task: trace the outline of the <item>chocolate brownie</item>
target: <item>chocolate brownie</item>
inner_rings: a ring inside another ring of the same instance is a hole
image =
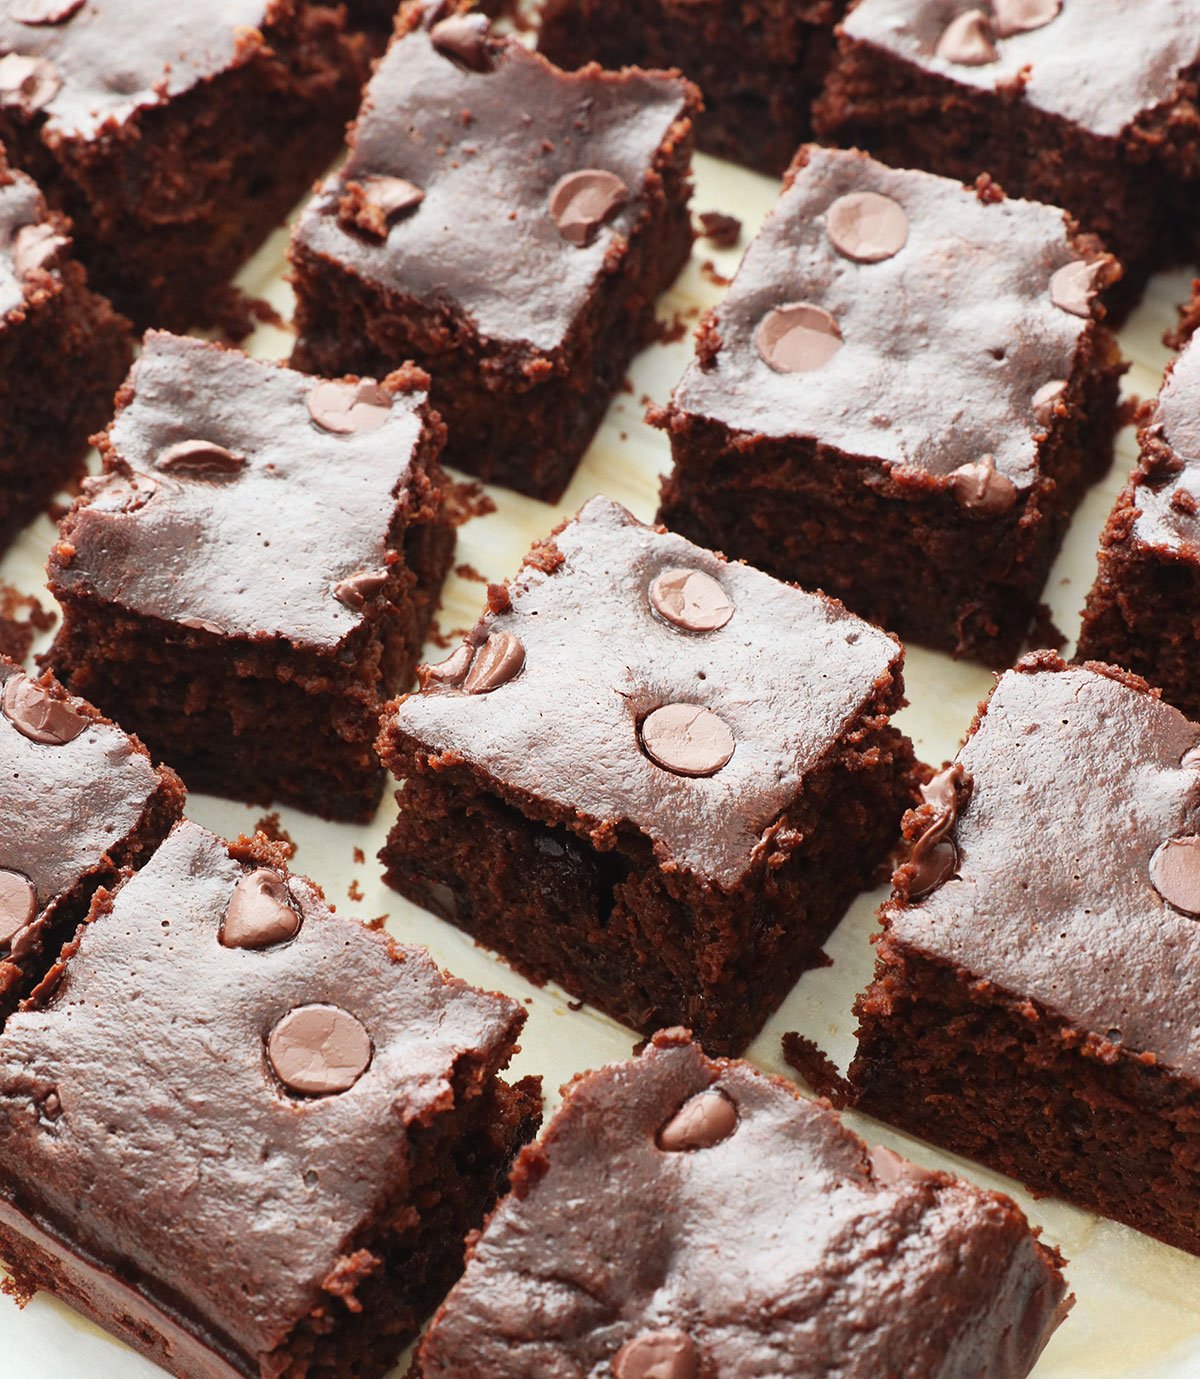
[[[1065,1288],[1058,1253],[1041,1245],[1012,1200],[941,1173],[928,1172],[884,1149],[871,1150],[824,1104],[800,1100],[792,1086],[740,1062],[711,1061],[679,1030],[659,1034],[639,1059],[576,1078],[540,1143],[524,1151],[514,1172],[513,1189],[471,1248],[466,1273],[436,1317],[419,1353],[424,1379],[541,1379],[545,1376],[612,1375],[614,1379],[679,1379],[759,1375],[806,1379],[1024,1379],[1060,1318]]]
[[[136,867],[149,857],[182,814],[184,787],[171,770],[154,766],[142,746],[84,701],[68,696],[49,676],[33,680],[12,662],[0,656],[0,778],[4,783],[0,808],[0,1023],[47,972],[84,916],[94,893],[102,885],[113,886],[126,869]]]
[[[292,242],[299,337],[292,363],[318,373],[382,374],[411,358],[431,372],[434,402],[449,426],[448,463],[547,501],[560,497],[621,382],[633,353],[653,326],[653,301],[673,280],[690,253],[689,180],[696,90],[676,75],[635,71],[562,73],[514,39],[493,37],[480,14],[440,14],[413,5],[369,86],[347,164],[323,186],[300,220]]]
[[[13,161],[38,179],[52,204],[69,213],[94,284],[141,324],[182,328],[211,320],[214,293],[282,219],[336,153],[367,73],[368,45],[343,33],[342,11],[308,0],[190,0],[184,5],[156,0],[0,0],[0,140],[8,143]]]
[[[422,692],[402,698],[385,718],[380,752],[401,783],[399,819],[381,855],[390,884],[498,951],[534,979],[550,979],[645,1033],[687,1020],[714,1049],[742,1049],[775,1009],[897,838],[900,816],[913,798],[911,744],[887,720],[902,705],[901,645],[822,596],[808,594],[637,521],[621,506],[599,497],[531,554],[513,584],[491,588],[488,613],[447,662],[422,670]]]
[[[541,1120],[537,1079],[510,1086],[497,1076],[512,1056],[525,1013],[510,999],[481,992],[439,972],[428,955],[331,913],[314,883],[285,873],[264,839],[232,845],[185,821],[115,897],[102,895],[61,966],[56,986],[10,1020],[0,1039],[0,1247],[18,1296],[49,1290],[181,1379],[258,1379],[262,1376],[374,1379],[386,1372],[462,1267],[463,1240],[502,1188],[512,1155]]]
[[[1120,256],[1127,272],[1112,302],[1123,310],[1134,302],[1148,277],[1170,256],[1195,252],[1195,208],[1200,167],[1200,108],[1196,102],[1200,68],[1200,4],[1192,0],[862,0],[849,11],[840,30],[840,51],[813,119],[821,138],[861,147],[898,166],[916,166],[964,180],[989,172],[1009,193],[1062,205]]]
[[[427,377],[410,367],[377,382],[320,380],[196,340],[152,332],[118,400],[118,417],[100,442],[106,468],[64,519],[50,559],[50,587],[62,606],[64,622],[46,659],[65,681],[103,707],[182,773],[190,787],[252,801],[282,800],[333,818],[369,819],[382,793],[383,775],[373,748],[383,701],[409,683],[451,558],[455,535],[445,513],[438,459],[445,430],[427,404]]]
[[[1130,674],[1097,664],[1070,668],[1051,653],[1037,653],[1003,676],[955,764],[926,787],[926,803],[905,822],[913,855],[897,873],[895,898],[884,910],[874,983],[858,1001],[859,1047],[850,1075],[862,1108],[935,1143],[1193,1252],[1200,1252],[1200,1139],[1195,1110],[1200,1079],[1200,979],[1195,928],[1200,911],[1200,837],[1196,837],[1200,729]]]
[[[670,434],[675,468],[664,484],[660,520],[687,536],[811,588],[821,588],[905,637],[1003,666],[1016,654],[1074,506],[1111,462],[1121,359],[1095,293],[1118,270],[1112,259],[1053,207],[1004,198],[985,178],[973,189],[921,172],[893,170],[858,153],[808,147],[797,158],[780,201],[750,249],[724,302],[701,324],[697,355],[667,409],[653,418]]]
[[[787,167],[800,143],[811,134],[810,111],[833,55],[833,25],[845,8],[845,0],[769,0],[749,6],[740,0],[544,0],[538,49],[563,67],[577,67],[594,60],[610,68],[630,64],[660,68],[680,67],[702,89],[706,109],[697,126],[698,143],[706,151],[776,175]]]
[[[82,471],[89,435],[110,417],[112,397],[133,356],[128,325],[103,298],[88,290],[86,274],[73,257],[69,222],[49,211],[37,186],[24,175],[10,170],[0,145],[0,553],[20,527],[46,505],[55,493]]]

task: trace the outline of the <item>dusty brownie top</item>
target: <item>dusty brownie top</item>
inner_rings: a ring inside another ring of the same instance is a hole
[[[1021,93],[1032,105],[1102,136],[1117,137],[1140,117],[1172,102],[1179,93],[1181,73],[1200,59],[1200,4],[1195,0],[990,0],[861,0],[843,22],[845,34],[893,53],[948,80],[989,92],[1000,86]]]
[[[1193,339],[1171,366],[1155,407],[1141,435],[1142,461],[1135,475],[1135,503],[1138,513],[1133,526],[1136,539],[1171,553],[1186,553],[1194,559],[1200,558],[1200,340]]]
[[[766,834],[803,788],[805,776],[833,749],[867,706],[890,700],[891,675],[899,673],[903,652],[894,638],[853,616],[833,600],[807,593],[638,522],[621,505],[596,497],[544,547],[535,549],[509,590],[510,610],[486,615],[447,664],[423,675],[424,689],[400,701],[394,727],[429,754],[452,753],[481,770],[507,799],[589,832],[631,825],[652,841],[658,857],[730,886],[751,867]]]
[[[1069,273],[1085,271],[1060,211],[1035,203],[982,196],[958,183],[920,172],[893,170],[860,154],[811,147],[747,255],[674,398],[677,410],[768,437],[812,437],[832,448],[896,466],[947,476],[970,455],[1020,489],[1037,478],[1037,451],[1063,382],[1071,379],[1077,347],[1092,327],[1086,286],[1074,293]]]
[[[57,591],[111,602],[134,613],[196,629],[245,637],[284,637],[297,644],[326,648],[337,646],[364,619],[364,599],[346,586],[357,575],[382,575],[389,564],[389,528],[413,495],[405,489],[424,426],[424,376],[393,375],[387,385],[330,383],[192,339],[152,332],[124,390],[105,447],[107,476],[88,491],[65,520],[50,566]]]
[[[1063,1282],[1012,1201],[867,1147],[834,1113],[742,1062],[710,1061],[679,1030],[658,1034],[642,1057],[577,1079],[539,1145],[525,1151],[514,1174],[514,1192],[494,1214],[421,1352],[425,1379],[613,1375],[615,1379],[695,1379],[698,1374],[880,1379],[880,1375],[988,1375],[995,1379],[1024,1379],[1053,1324]]]
[[[262,41],[251,32],[262,27],[274,5],[270,0],[71,0],[0,0],[0,103],[43,115],[52,136],[93,138],[109,120],[124,121],[141,107],[155,105],[189,90],[250,57]]]
[[[34,286],[44,286],[67,240],[49,220],[46,205],[36,184],[23,174],[9,169],[0,147],[0,329],[4,324],[4,318],[27,302],[27,290]]]
[[[330,913],[313,883],[233,856],[224,842],[186,820],[83,934],[61,984],[43,1007],[12,1016],[0,1040],[0,1194],[162,1304],[171,1303],[216,1351],[269,1352],[315,1307],[341,1309],[334,1270],[385,1208],[405,1203],[409,1131],[451,1108],[454,1079],[472,1065],[489,1073],[506,1062],[524,1014],[515,1003],[443,976],[427,955]],[[351,1290],[362,1264],[343,1273]]]
[[[1200,729],[1132,679],[1073,668],[1042,652],[1003,676],[958,760],[970,777],[967,798],[948,837],[953,847],[944,883],[916,903],[889,907],[892,937],[994,983],[1020,1000],[1032,999],[1075,1026],[1134,1053],[1146,1052],[1192,1077],[1200,1076],[1200,843]]]
[[[627,237],[646,211],[645,186],[661,146],[691,106],[691,90],[681,78],[633,71],[563,73],[513,39],[488,39],[482,16],[457,16],[394,41],[368,88],[349,163],[313,200],[297,228],[297,240],[306,251],[329,257],[383,289],[411,298],[427,309],[464,313],[483,338],[527,344],[547,353],[562,346],[598,283],[620,265]]]

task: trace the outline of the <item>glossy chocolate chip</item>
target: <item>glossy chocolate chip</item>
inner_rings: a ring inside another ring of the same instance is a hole
[[[833,246],[841,254],[857,262],[874,263],[888,259],[898,253],[906,244],[909,230],[908,218],[902,207],[891,197],[870,191],[848,193],[833,202],[826,215],[826,231]]]
[[[684,1152],[708,1149],[728,1139],[738,1127],[738,1113],[733,1101],[719,1089],[711,1088],[690,1098],[660,1130],[656,1141],[660,1149],[669,1152]]]
[[[1108,261],[1103,258],[1089,262],[1078,260],[1065,265],[1057,270],[1050,279],[1050,293],[1052,302],[1062,310],[1085,319],[1091,316],[1094,301],[1102,287]]]
[[[158,453],[154,463],[157,470],[201,479],[216,480],[234,477],[247,465],[246,457],[213,442],[201,439],[190,439],[175,444]]]
[[[380,428],[387,422],[392,407],[393,395],[373,380],[363,379],[356,382],[319,381],[309,393],[307,404],[311,418],[319,427],[333,434],[344,435],[368,433]]]
[[[460,647],[441,663],[421,667],[418,672],[422,685],[430,683],[455,687],[460,686],[471,668],[474,658],[474,648],[465,645]]]
[[[992,38],[992,28],[988,15],[980,9],[971,9],[954,18],[942,33],[935,50],[938,57],[955,64],[970,66],[986,65],[996,60],[998,53]]]
[[[696,1379],[698,1372],[698,1357],[695,1344],[685,1332],[664,1329],[644,1332],[626,1343],[612,1359],[611,1368],[613,1379]]]
[[[577,247],[584,247],[593,242],[599,230],[629,201],[629,188],[616,174],[597,169],[586,169],[568,174],[558,181],[550,194],[549,203],[550,214],[562,236]]]
[[[1061,12],[1062,0],[992,0],[992,14],[994,29],[998,37],[1006,38],[1022,32],[1038,29],[1052,22]]]
[[[407,180],[395,176],[369,175],[348,183],[346,193],[339,206],[339,215],[342,221],[351,224],[372,237],[381,240],[385,239],[392,224],[415,210],[425,199],[424,191]]]
[[[75,16],[83,7],[85,0],[20,0],[13,11],[13,17],[16,21],[29,26],[51,26],[64,23]]]
[[[961,810],[970,796],[972,784],[970,776],[960,764],[954,763],[931,779],[922,789],[923,802],[930,807],[930,818],[924,830],[913,843],[909,861],[911,871],[908,887],[909,899],[920,899],[934,891],[955,874],[959,864],[958,850],[950,835],[956,824]]]
[[[334,596],[343,605],[355,611],[361,610],[369,599],[374,597],[386,587],[389,579],[389,573],[386,569],[361,571],[337,583],[334,587]]]
[[[514,634],[506,632],[493,632],[477,650],[463,681],[463,688],[469,694],[476,695],[488,693],[511,681],[524,666],[526,654],[522,642]]]
[[[66,237],[58,233],[51,224],[42,224],[23,226],[15,236],[12,249],[13,269],[20,278],[37,271],[54,267],[61,251],[68,242]]]
[[[361,1021],[340,1007],[323,1004],[313,1004],[294,1008],[272,1030],[267,1042],[267,1056],[276,1075],[285,1087],[302,1095],[319,1096],[345,1092],[353,1086],[368,1068],[373,1053],[370,1038]]]
[[[227,948],[261,949],[294,937],[300,926],[300,916],[292,904],[283,877],[273,870],[261,868],[247,874],[238,881],[225,911],[219,934],[220,943]]]
[[[112,472],[102,476],[86,478],[80,488],[88,498],[90,507],[98,511],[116,514],[128,514],[138,511],[149,503],[159,489],[158,482],[150,476],[132,471],[128,473]]]
[[[708,777],[720,771],[732,757],[736,742],[729,727],[716,713],[695,704],[671,703],[654,710],[642,724],[641,739],[646,755],[658,766],[675,774],[688,777]]]
[[[493,55],[489,42],[490,26],[485,16],[470,14],[452,16],[435,23],[430,31],[431,42],[439,53],[468,70],[478,73],[489,73],[494,67]]]
[[[949,489],[960,506],[967,510],[990,516],[1002,514],[1012,509],[1017,499],[1017,487],[1011,480],[997,470],[993,456],[985,454],[980,461],[966,464],[951,472],[947,477]]]
[[[656,575],[649,588],[649,601],[655,612],[665,621],[682,630],[695,633],[707,633],[725,627],[735,611],[734,604],[720,583],[713,577],[701,571],[674,566]]]
[[[1053,380],[1041,386],[1034,394],[1031,405],[1035,419],[1040,425],[1048,426],[1054,418],[1058,404],[1065,394],[1067,383],[1062,380]]]
[[[32,882],[23,873],[9,869],[0,869],[0,945],[9,945],[18,933],[33,921],[37,910],[36,892]]]
[[[28,114],[33,114],[52,101],[61,88],[61,81],[53,64],[49,61],[15,53],[10,53],[0,59],[0,104],[13,105]]]
[[[80,735],[88,725],[88,720],[67,703],[53,695],[23,674],[10,676],[5,686],[1,703],[5,715],[16,729],[29,739],[40,744],[54,746],[66,745]]]
[[[836,320],[828,311],[812,303],[800,302],[772,309],[761,321],[755,333],[755,345],[760,356],[774,371],[782,373],[798,373],[816,370],[827,364],[842,346],[841,332]]]
[[[1156,849],[1149,863],[1150,880],[1162,899],[1176,909],[1189,916],[1200,916],[1200,836],[1190,835],[1167,840]]]

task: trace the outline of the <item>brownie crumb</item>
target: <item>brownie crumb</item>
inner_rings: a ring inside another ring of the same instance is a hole
[[[840,1109],[852,1105],[853,1091],[850,1082],[840,1074],[836,1066],[816,1044],[798,1033],[788,1033],[783,1036],[783,1048],[785,1059],[800,1075],[815,1094],[826,1099],[834,1106]]]
[[[365,927],[375,932],[383,931],[386,925],[388,918],[388,914],[382,914],[363,921],[362,922]]]
[[[356,903],[361,902],[364,898],[364,894],[357,880],[353,880],[348,888],[348,897],[351,901]]]
[[[981,173],[974,182],[974,190],[979,201],[984,204],[996,204],[1005,200],[1005,194],[1003,190],[988,173]]]
[[[1049,606],[1044,603],[1039,603],[1036,608],[1028,637],[1030,648],[1047,648],[1057,651],[1066,645],[1068,639],[1053,620]]]
[[[572,999],[567,1002],[567,1008],[573,1012],[577,1012],[583,1009],[585,1002],[580,999]]]
[[[740,242],[742,231],[742,221],[736,217],[720,212],[706,212],[699,215],[702,235],[715,247],[723,249],[732,249]]]
[[[356,846],[353,850],[353,858],[356,865],[364,865],[366,860],[364,850]]]
[[[255,825],[255,832],[263,835],[274,843],[282,845],[286,857],[289,861],[296,855],[297,845],[288,833],[282,826],[280,814],[276,811],[260,816]]]
[[[655,321],[651,337],[652,342],[667,344],[675,343],[683,339],[687,333],[687,327],[685,317],[680,313],[676,312],[669,320],[660,319]]]
[[[711,260],[706,260],[701,263],[700,268],[701,275],[710,283],[719,287],[726,287],[730,285],[732,279],[720,273]]]
[[[9,585],[0,583],[0,654],[18,663],[24,663],[30,653],[36,634],[51,629],[56,621],[56,615],[43,607],[34,596],[24,594]]]
[[[453,526],[460,527],[474,519],[488,515],[496,511],[496,504],[486,493],[481,484],[473,481],[454,481],[447,483],[445,491],[445,507],[446,513]]]
[[[488,582],[487,577],[481,573],[472,565],[468,563],[461,563],[455,566],[455,574],[460,578],[474,582],[485,584]]]

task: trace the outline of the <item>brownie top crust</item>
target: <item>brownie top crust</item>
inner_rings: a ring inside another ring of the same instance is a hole
[[[679,76],[636,71],[563,73],[515,40],[489,37],[484,17],[458,15],[395,39],[370,84],[352,139],[350,160],[307,207],[296,232],[300,246],[427,310],[465,315],[478,336],[550,352],[562,347],[599,283],[621,264],[628,237],[646,212],[646,195],[660,148],[693,107],[695,90]]]
[[[949,811],[946,880],[917,902],[888,906],[890,938],[960,968],[1024,1001],[1031,1000],[1099,1041],[1135,1054],[1145,1053],[1192,1078],[1200,1075],[1200,808],[1200,729],[1129,675],[1066,665],[1048,653],[1037,653],[1001,678],[959,757],[967,798]],[[929,831],[941,827],[946,811],[934,805]]]
[[[635,520],[621,505],[596,497],[545,546],[536,547],[506,594],[446,663],[423,672],[423,690],[400,700],[392,727],[426,753],[465,760],[516,805],[590,832],[632,828],[651,841],[660,860],[731,887],[748,871],[806,779],[864,713],[898,700],[902,650],[896,639],[853,616],[834,600],[804,592]]]
[[[1092,269],[1073,242],[1061,210],[983,193],[923,172],[893,170],[861,154],[810,147],[803,151],[783,195],[750,248],[725,299],[701,331],[698,353],[673,397],[676,411],[773,438],[807,437],[851,455],[884,462],[901,479],[906,467],[945,477],[962,466],[965,453],[1011,488],[1027,489],[1037,477],[1039,442],[1068,379],[1082,338],[1092,329],[1092,278],[1108,270],[1112,260],[1096,255]]]
[[[871,44],[947,80],[984,91],[1017,94],[1037,108],[1106,138],[1117,138],[1141,117],[1171,103],[1180,94],[1182,75],[1200,59],[1200,4],[1195,0],[990,0],[860,0],[843,21],[843,30],[851,39]]]
[[[36,184],[24,174],[9,169],[0,146],[0,329],[4,324],[4,318],[25,305],[30,289],[46,285],[48,275],[53,274],[59,253],[67,245],[67,239],[49,219],[45,202]]]
[[[99,598],[137,614],[199,630],[248,638],[279,637],[322,649],[337,647],[365,619],[364,600],[349,587],[357,576],[382,579],[396,554],[388,549],[393,523],[414,496],[406,487],[423,434],[427,379],[417,371],[392,375],[385,384],[321,380],[197,340],[153,331],[118,400],[118,414],[102,444],[107,474],[92,483],[65,521],[51,563],[57,593]]]
[[[177,1316],[218,1355],[258,1357],[275,1349],[314,1308],[340,1313],[369,1269],[355,1254],[406,1210],[412,1134],[452,1108],[465,1087],[505,1065],[525,1016],[516,1003],[443,976],[423,950],[405,947],[329,911],[316,887],[184,820],[152,859],[83,930],[58,986],[44,1002],[11,1018],[0,1040],[0,1196],[127,1282],[152,1304]],[[259,1373],[240,1358],[235,1373]]]
[[[111,121],[120,124],[141,108],[158,105],[247,60],[263,43],[260,31],[278,0],[62,0],[0,0],[0,104],[43,119],[50,138],[93,138]]]
[[[1172,553],[1186,553],[1194,559],[1200,558],[1200,341],[1194,338],[1171,365],[1151,416],[1139,434],[1143,453],[1136,475],[1134,534],[1139,541]]]
[[[658,1034],[641,1058],[576,1079],[540,1144],[525,1150],[514,1173],[514,1193],[500,1205],[474,1248],[465,1274],[436,1319],[420,1355],[425,1379],[485,1374],[491,1379],[612,1374],[617,1379],[692,1379],[701,1374],[873,1379],[885,1374],[1023,1379],[1053,1326],[1063,1279],[1011,1201],[867,1146],[821,1103],[801,1101],[790,1086],[741,1062],[709,1060],[678,1030]]]

